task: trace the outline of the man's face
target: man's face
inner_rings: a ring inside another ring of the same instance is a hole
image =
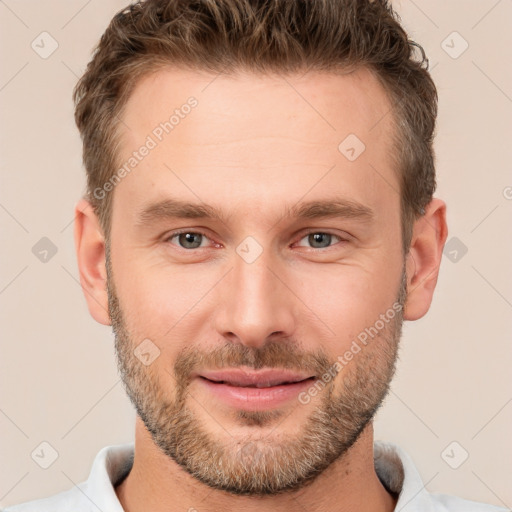
[[[313,73],[301,76],[211,75],[168,69],[140,81],[123,112],[124,129],[120,156],[123,163],[144,145],[151,146],[145,157],[114,189],[109,265],[109,309],[114,329],[119,365],[128,394],[157,446],[199,480],[215,488],[239,494],[271,494],[305,485],[347,451],[372,418],[385,395],[393,372],[402,318],[399,305],[405,300],[404,263],[401,247],[399,182],[392,161],[390,106],[380,85],[367,70],[341,76]],[[220,213],[219,218],[180,214],[175,202],[212,207]],[[174,128],[166,133],[159,124],[167,120],[179,108]],[[337,211],[330,215],[318,215],[326,202],[336,202]],[[197,106],[180,110],[190,96],[197,100]],[[228,375],[218,371],[237,370]]]

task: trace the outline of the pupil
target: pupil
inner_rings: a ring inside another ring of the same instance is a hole
[[[312,246],[318,248],[319,246],[316,244],[320,244],[320,247],[327,247],[330,245],[331,237],[331,235],[326,233],[315,233],[309,235],[309,241]]]
[[[201,242],[200,238],[201,236],[200,234],[190,233],[183,233],[179,235],[179,241],[181,245],[185,248],[196,248],[200,246]],[[193,240],[197,237],[198,240],[195,241]]]

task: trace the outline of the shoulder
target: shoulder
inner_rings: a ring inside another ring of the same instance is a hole
[[[98,512],[94,504],[88,501],[85,495],[81,491],[81,484],[70,489],[46,498],[29,501],[3,509],[2,512],[68,512],[71,510],[78,512]]]
[[[431,501],[435,506],[434,510],[441,512],[508,512],[508,509],[487,504],[468,500],[454,496],[449,495],[432,493],[431,495]]]
[[[134,442],[125,444],[108,446],[100,450],[95,458],[87,480],[57,494],[44,498],[25,502],[5,508],[0,512],[97,512],[101,510],[112,512],[122,512],[122,508],[116,495],[115,486],[130,471],[133,461]]]
[[[507,509],[487,504],[481,503],[450,495],[429,492],[426,488],[418,471],[409,455],[402,449],[394,443],[387,443],[380,441],[376,441],[374,447],[374,460],[376,473],[385,487],[392,492],[399,495],[395,511],[410,512],[424,511],[429,512],[507,512]]]

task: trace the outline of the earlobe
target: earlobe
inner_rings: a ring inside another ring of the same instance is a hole
[[[407,281],[407,298],[404,310],[404,320],[417,320],[426,314],[430,306],[437,281],[443,248],[447,237],[446,206],[444,202],[438,199],[432,199],[425,209],[425,214],[414,223],[412,238],[406,261]]]
[[[106,325],[111,325],[108,308],[105,249],[105,241],[99,221],[90,202],[82,198],[75,206],[75,245],[81,284],[90,313],[97,322]]]

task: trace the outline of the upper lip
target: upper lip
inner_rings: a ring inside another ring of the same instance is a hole
[[[223,382],[235,386],[245,386],[268,387],[288,383],[292,383],[302,381],[315,376],[283,369],[265,369],[254,371],[255,370],[232,369],[225,369],[221,370],[214,370],[202,371],[196,375],[215,382]]]

